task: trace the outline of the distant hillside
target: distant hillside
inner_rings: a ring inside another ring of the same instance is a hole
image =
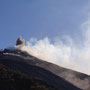
[[[0,64],[0,90],[58,90],[56,88],[39,79],[36,78],[29,75],[23,74],[9,69],[5,67],[5,66]]]
[[[34,65],[34,61],[35,63],[37,60],[37,64],[38,63],[43,60],[40,60],[34,57],[29,55],[25,52],[22,52],[18,50],[11,51],[9,50],[3,50],[5,51],[1,51],[0,54],[0,63],[6,66],[11,69],[25,74],[30,75],[34,77],[36,77],[43,81],[44,81],[50,85],[55,87],[59,89],[60,90],[82,90],[78,88],[71,84],[67,81],[63,79],[63,78],[56,75],[45,69],[38,66],[39,65]],[[33,64],[30,64],[30,62],[33,63]],[[43,63],[45,63],[44,61]]]

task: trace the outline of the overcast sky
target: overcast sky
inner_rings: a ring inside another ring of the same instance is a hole
[[[60,37],[64,35],[68,35],[72,37],[72,38],[79,37],[80,37],[80,27],[82,23],[83,23],[87,16],[87,7],[89,3],[89,0],[0,0],[0,48],[3,48],[14,45],[16,40],[18,36],[22,36],[25,40],[29,40],[32,37],[34,37],[38,39],[41,39],[45,37],[50,37],[48,38],[52,39],[56,37]]]

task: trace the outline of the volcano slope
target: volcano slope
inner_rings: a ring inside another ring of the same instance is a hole
[[[86,90],[90,90],[90,77],[87,75],[71,70],[63,68],[54,64],[44,61],[32,56],[25,52],[23,52],[19,50],[10,50],[4,49],[6,50],[1,50],[0,53],[0,63],[6,66],[11,69],[18,71],[22,73],[28,74],[29,76],[29,74],[35,77],[37,77],[42,80],[57,88],[59,88],[59,90],[82,90],[80,89]]]
[[[29,75],[23,74],[10,69],[9,69],[5,66],[1,64],[0,65],[0,90],[58,90],[58,89],[54,87],[39,79],[31,76]]]

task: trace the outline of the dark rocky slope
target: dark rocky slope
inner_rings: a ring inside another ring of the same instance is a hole
[[[54,87],[39,79],[28,75],[17,72],[9,69],[5,66],[0,64],[0,90],[56,90],[58,89]]]
[[[38,65],[41,63],[39,62],[46,63],[48,62],[45,62],[34,57],[29,55],[25,52],[22,52],[18,50],[10,51],[12,50],[3,50],[5,51],[1,51],[0,54],[0,63],[8,67],[9,68],[20,72],[23,73],[30,75],[32,75],[34,77],[40,78],[39,79],[44,81],[51,85],[52,85],[60,90],[82,90],[78,88],[66,81],[62,78],[54,74],[49,71],[37,66]]]
[[[71,83],[79,88],[83,89],[84,90],[90,90],[90,76],[79,72],[74,71],[69,69],[63,68],[54,64],[41,60],[33,56],[32,56],[25,52],[23,52],[19,50],[9,50],[5,49],[3,52],[3,49],[0,53],[1,57],[0,55],[0,58],[4,58],[3,57],[7,59],[8,58],[9,60],[9,58],[14,60],[17,61],[21,61],[26,63],[32,65],[44,68],[45,69],[52,72],[53,73],[61,77],[62,77],[67,81]],[[18,57],[17,58],[17,59],[14,58]]]

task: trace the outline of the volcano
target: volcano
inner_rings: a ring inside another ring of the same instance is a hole
[[[37,58],[31,55],[24,51],[22,51],[18,49],[3,49],[5,50],[0,50],[0,64],[3,65],[9,69],[14,71],[17,72],[37,78],[41,80],[40,82],[43,82],[47,84],[44,84],[50,87],[51,86],[54,88],[52,89],[46,89],[49,90],[90,90],[90,76],[76,71],[64,68],[49,62],[47,62],[43,60]],[[19,37],[16,42],[16,45],[22,45],[23,47],[24,43],[24,40],[20,37]],[[11,89],[14,90],[18,90],[16,89]],[[39,90],[38,88],[37,90]],[[40,90],[42,90],[41,88]]]
[[[34,77],[38,78],[43,81],[54,87],[58,88],[58,90],[67,90],[65,89],[72,90],[82,90],[80,89],[67,81],[63,78],[54,74],[55,73],[51,73],[53,72],[44,68],[46,64],[50,64],[49,63],[42,60],[40,60],[37,58],[32,56],[25,52],[23,52],[19,50],[10,50],[4,49],[6,50],[0,51],[0,64],[2,64],[8,68],[15,71],[28,75],[30,75]],[[39,66],[40,64],[40,62],[43,67]],[[53,67],[53,64],[52,65]]]

